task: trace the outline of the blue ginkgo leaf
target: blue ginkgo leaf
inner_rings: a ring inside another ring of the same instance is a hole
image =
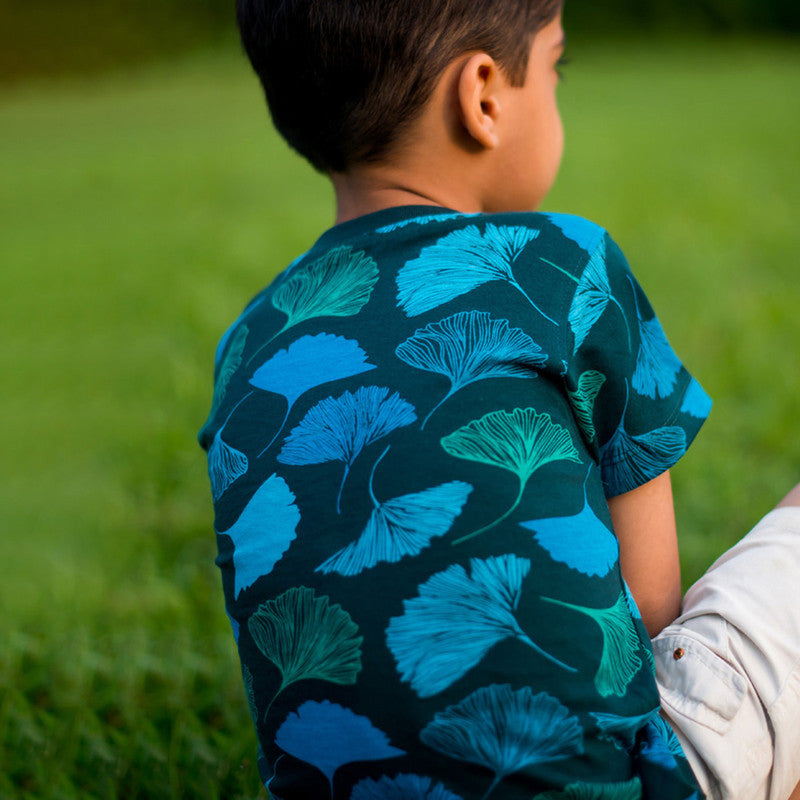
[[[402,680],[410,684],[420,697],[429,697],[446,689],[476,665],[495,644],[507,639],[517,639],[562,668],[571,669],[540,648],[521,629],[514,616],[520,599],[522,583],[530,568],[530,560],[509,554],[504,556],[470,560],[471,576],[457,563],[434,575],[418,587],[418,597],[403,601],[404,615],[391,619],[386,632],[387,645],[394,656]]]
[[[685,413],[699,419],[706,419],[711,411],[712,405],[712,401],[696,380],[692,379],[687,389],[680,409],[681,413]]]
[[[619,549],[616,537],[591,509],[584,482],[584,504],[582,510],[575,515],[535,520],[519,523],[524,527],[534,532],[534,537],[538,544],[544,548],[554,560],[562,563],[588,576],[605,577],[617,563],[619,556]]]
[[[601,469],[607,496],[615,496],[629,491],[657,477],[673,466],[687,451],[686,433],[682,427],[674,426],[661,427],[639,435],[631,435],[624,426],[629,397],[627,396],[620,423],[612,436],[600,449]]]
[[[592,329],[599,320],[610,302],[614,303],[620,311],[627,329],[627,319],[624,311],[611,291],[605,262],[606,250],[604,238],[592,254],[581,276],[568,313],[568,321],[574,336],[573,355],[577,352]],[[630,334],[628,330],[628,341],[630,345]]]
[[[648,723],[641,747],[640,752],[645,759],[668,770],[677,769],[676,757],[685,757],[679,741],[674,731],[660,715],[656,715]]]
[[[431,246],[423,248],[419,256],[405,264],[397,274],[398,304],[408,317],[417,316],[444,304],[488,282],[499,280],[506,281],[519,291],[538,312],[551,322],[556,323],[537,306],[516,280],[512,270],[513,264],[528,244],[539,236],[539,231],[525,227],[499,226],[489,223],[482,234],[477,225],[470,225],[446,235]]]
[[[632,617],[636,620],[642,620],[642,615],[627,583],[623,579],[623,589],[627,605]]]
[[[394,563],[406,556],[414,556],[430,545],[432,539],[446,534],[461,511],[472,489],[472,485],[459,481],[454,481],[416,493],[401,496],[382,503],[374,496],[373,485],[375,469],[390,448],[386,448],[373,467],[370,477],[369,490],[374,509],[364,530],[359,538],[341,549],[319,566],[316,571],[325,573],[336,572],[346,576],[353,576],[382,562]]]
[[[370,778],[366,778],[354,786],[350,800],[463,800],[459,796],[449,791],[441,784],[434,784],[432,778],[411,774],[398,774],[394,779],[384,775],[376,781]]]
[[[441,213],[437,214],[424,215],[402,220],[377,228],[376,233],[383,234],[390,233],[411,225],[426,225],[432,223],[452,220],[475,216],[474,214],[451,213]]]
[[[413,423],[417,417],[413,406],[406,401],[396,392],[390,394],[389,388],[370,386],[360,388],[354,393],[347,391],[337,398],[329,397],[313,406],[285,440],[277,460],[288,465],[306,465],[340,461],[345,465],[344,473],[337,497],[337,512],[341,511],[341,494],[352,464],[365,447],[395,430]]]
[[[623,716],[607,713],[591,713],[594,718],[601,733],[599,738],[609,741],[620,749],[629,750],[633,747],[638,732],[660,712],[657,708],[645,714],[637,716]]]
[[[669,344],[659,320],[655,317],[645,320],[640,316],[637,302],[637,310],[640,338],[640,344],[631,383],[637,393],[652,399],[668,397],[673,391],[682,365]]]
[[[217,532],[231,538],[234,545],[233,563],[235,574],[235,596],[261,578],[270,573],[296,537],[296,528],[300,520],[300,514],[294,502],[295,497],[282,477],[273,474],[256,491],[234,524],[226,530]]]
[[[628,781],[620,783],[588,783],[578,782],[569,784],[562,790],[555,790],[536,795],[532,800],[643,800],[643,789],[641,779],[637,776]]]
[[[549,598],[543,597],[543,600],[584,614],[592,619],[600,628],[603,639],[603,649],[594,681],[597,689],[601,696],[606,697],[613,695],[622,697],[642,665],[640,655],[641,643],[628,610],[624,594],[621,593],[616,603],[609,608],[601,609],[580,606]]]
[[[325,333],[320,333],[314,336],[306,335],[291,343],[288,348],[280,350],[255,371],[249,383],[258,389],[283,395],[287,399],[288,408],[277,433],[259,455],[263,455],[281,433],[291,410],[298,398],[308,390],[329,382],[351,377],[373,369],[376,366],[367,362],[367,355],[356,341]]]
[[[546,365],[547,359],[541,348],[522,330],[510,327],[508,320],[494,319],[485,311],[461,312],[418,330],[396,348],[396,355],[407,364],[419,369],[443,375],[449,379],[451,388],[429,413],[421,425],[423,429],[433,413],[450,397],[462,388],[478,380],[505,377],[529,379],[537,377],[537,371]]]
[[[372,724],[369,719],[335,703],[325,700],[321,702],[306,701],[295,712],[291,712],[277,731],[275,742],[277,746],[290,755],[315,767],[327,777],[333,799],[333,781],[335,773],[342,765],[357,761],[377,761],[405,755],[405,751],[391,745],[387,736]]]
[[[605,234],[604,229],[586,219],[576,215],[560,214],[545,214],[549,221],[568,239],[574,242],[582,249],[590,254],[594,251],[598,244]]]
[[[459,703],[438,713],[419,735],[425,745],[449,757],[484,767],[494,772],[495,777],[482,799],[485,800],[506,776],[536,764],[550,763],[581,755],[584,751],[582,728],[577,717],[570,715],[568,709],[555,698],[544,692],[534,695],[529,686],[514,691],[509,685],[492,685],[477,690]]]
[[[240,626],[239,622],[226,611],[232,630],[234,639],[238,645],[240,630]]]
[[[231,446],[222,439],[223,425],[216,433],[207,454],[208,462],[208,470],[212,493],[212,498],[216,503],[232,483],[247,472],[249,464],[246,454]]]

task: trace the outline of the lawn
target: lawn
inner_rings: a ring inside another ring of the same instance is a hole
[[[0,796],[10,798],[254,798],[259,792],[253,736],[221,597],[204,460],[194,438],[209,406],[213,344],[249,297],[316,237],[332,218],[331,191],[269,129],[258,86],[236,52],[215,50],[175,62],[100,77],[25,84],[0,91],[0,370],[4,376],[0,500]],[[679,353],[717,401],[712,418],[674,477],[686,581],[693,579],[800,477],[797,398],[800,394],[800,224],[800,106],[792,100],[800,83],[800,54],[793,40],[610,43],[575,45],[561,97],[569,141],[562,174],[546,208],[584,214],[605,225],[625,249]]]

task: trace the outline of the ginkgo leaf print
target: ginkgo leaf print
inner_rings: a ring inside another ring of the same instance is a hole
[[[281,463],[292,465],[304,465],[325,463],[331,461],[342,461],[345,466],[344,473],[337,497],[337,514],[341,509],[341,494],[352,464],[365,447],[395,430],[413,423],[417,417],[413,406],[406,401],[396,392],[390,394],[389,388],[370,386],[360,388],[354,393],[347,391],[337,398],[328,397],[312,407],[285,440],[277,459]]]
[[[675,733],[666,721],[659,716],[654,716],[648,724],[646,732],[640,751],[641,755],[650,762],[658,765],[667,770],[677,769],[676,757],[685,758],[683,750]]]
[[[253,724],[256,726],[258,725],[258,713],[255,698],[253,676],[246,664],[242,663],[242,675],[248,702],[248,706]]]
[[[606,697],[613,695],[621,697],[625,694],[628,686],[642,666],[639,651],[641,644],[629,612],[625,596],[621,593],[616,603],[608,609],[588,608],[549,598],[541,598],[546,601],[589,616],[600,628],[603,638],[603,650],[600,663],[594,679],[595,685],[601,696]]]
[[[548,220],[561,231],[564,237],[574,242],[582,249],[588,253],[593,252],[599,241],[605,234],[604,229],[592,222],[579,216],[564,214],[545,214]]]
[[[690,415],[698,419],[704,419],[708,417],[712,407],[712,400],[693,377],[684,395],[680,411]]]
[[[425,745],[449,757],[482,766],[494,772],[495,777],[482,799],[486,799],[505,777],[532,765],[553,762],[581,755],[584,751],[582,730],[577,717],[570,715],[568,709],[547,693],[534,694],[528,686],[515,691],[508,685],[492,685],[477,690],[459,703],[438,713],[419,735]]]
[[[315,767],[324,774],[329,783],[331,799],[334,795],[333,786],[335,772],[343,765],[357,761],[377,761],[405,755],[405,751],[391,745],[386,734],[374,726],[370,720],[338,704],[323,699],[323,702],[306,701],[295,712],[291,712],[277,731],[275,742],[284,752]]]
[[[376,781],[370,778],[366,778],[354,786],[350,800],[463,800],[459,796],[449,791],[441,784],[434,784],[433,780],[429,777],[412,774],[399,774],[394,778],[385,775]]]
[[[580,458],[568,430],[552,420],[548,413],[539,414],[532,408],[516,409],[512,412],[501,411],[491,412],[479,419],[471,422],[442,439],[440,444],[449,455],[502,468],[515,474],[519,481],[519,492],[511,507],[495,521],[453,542],[459,544],[491,529],[509,516],[519,505],[528,480],[536,470],[553,461],[564,460],[580,463]]]
[[[212,498],[216,503],[232,483],[247,472],[249,464],[246,454],[225,442],[222,438],[224,425],[216,433],[211,445],[208,450],[208,470],[212,493]]]
[[[241,324],[232,335],[230,344],[219,367],[215,383],[211,411],[208,418],[212,420],[214,415],[224,399],[231,379],[241,365],[244,350],[250,330],[246,324]]]
[[[592,329],[602,316],[610,302],[614,303],[620,311],[626,328],[628,328],[627,317],[619,302],[611,292],[605,261],[606,251],[605,239],[601,239],[600,243],[591,256],[581,276],[568,313],[568,321],[574,336],[573,354],[577,352]],[[574,276],[561,270],[566,275],[575,280]],[[630,348],[630,331],[627,330],[628,341]]]
[[[413,218],[403,220],[377,228],[376,233],[383,234],[392,232],[410,225],[423,225],[474,216],[474,214],[450,213],[443,213],[439,214],[434,214],[418,216]]]
[[[589,370],[579,376],[575,391],[569,390],[567,392],[579,426],[589,442],[594,440],[596,433],[593,419],[595,402],[596,398],[606,381],[606,376],[596,370]]]
[[[655,316],[645,321],[640,311],[635,287],[631,281],[636,307],[640,337],[640,344],[631,383],[637,393],[652,399],[668,397],[673,391],[682,365],[669,344],[659,320]]]
[[[382,562],[394,563],[406,556],[414,556],[430,545],[432,539],[446,534],[461,511],[472,489],[472,485],[459,481],[454,481],[416,493],[401,496],[382,503],[375,497],[373,486],[375,470],[390,448],[386,448],[373,467],[370,477],[369,490],[374,509],[364,530],[359,538],[338,551],[315,570],[324,573],[336,572],[346,576],[353,576]]]
[[[535,796],[532,800],[643,800],[643,790],[640,777],[635,777],[630,780],[622,783],[576,783],[568,784],[563,790],[546,792]]]
[[[625,429],[625,420],[629,398],[627,397],[620,424],[609,440],[600,448],[601,466],[607,496],[615,496],[629,491],[657,477],[670,468],[684,455],[687,449],[686,433],[682,427],[674,426],[661,427],[640,435],[632,435]]]
[[[444,304],[488,282],[499,280],[506,281],[521,293],[535,309],[552,323],[558,325],[537,306],[516,280],[512,270],[514,263],[526,246],[539,236],[539,231],[525,227],[499,226],[489,223],[483,232],[475,225],[470,225],[446,235],[431,246],[423,248],[419,256],[405,264],[397,274],[398,304],[408,317],[417,316]]]
[[[287,686],[302,680],[320,680],[342,685],[353,685],[361,668],[361,646],[363,639],[349,614],[337,604],[331,605],[327,596],[316,597],[313,591],[306,587],[293,587],[274,599],[261,604],[248,620],[247,626],[259,651],[281,671],[281,685],[269,705]]]
[[[295,538],[297,526],[301,518],[295,502],[295,497],[283,478],[274,473],[255,492],[234,524],[226,530],[217,532],[231,538],[234,545],[233,562],[235,574],[235,595],[237,596],[260,578],[269,574]]]
[[[547,357],[532,339],[520,329],[510,327],[508,320],[494,319],[486,312],[461,312],[435,323],[431,323],[419,330],[396,348],[396,355],[406,363],[419,369],[444,375],[450,382],[451,388],[427,415],[422,424],[423,429],[434,412],[450,397],[463,387],[478,380],[503,377],[522,378],[534,378],[547,361]]]
[[[507,639],[516,639],[560,667],[574,671],[535,644],[521,629],[514,616],[520,599],[522,583],[530,568],[530,560],[509,554],[484,560],[470,559],[470,576],[460,564],[453,564],[442,572],[435,574],[418,588],[418,597],[403,601],[404,612],[402,616],[392,618],[386,632],[387,645],[392,653],[403,681],[409,683],[420,697],[429,697],[445,690],[481,661],[488,651],[496,644]]]
[[[583,483],[584,504],[582,510],[575,515],[522,522],[521,526],[534,532],[534,538],[540,546],[544,548],[552,558],[588,576],[605,577],[613,568],[619,559],[619,546],[615,536],[593,511],[588,501],[586,482]]]
[[[290,328],[304,321],[318,317],[333,316],[343,317],[356,315],[369,300],[379,274],[376,262],[362,251],[355,251],[345,246],[330,250],[317,260],[297,266],[272,294],[272,305],[287,316],[284,326],[249,359],[248,364],[276,337]]]
[[[307,391],[325,383],[350,377],[372,370],[376,366],[367,362],[367,355],[356,341],[325,333],[321,333],[314,336],[306,335],[291,343],[288,348],[279,351],[255,371],[249,383],[258,389],[283,395],[286,399],[288,407],[282,423],[270,442],[258,455],[263,455],[281,433],[291,410],[298,398]]]
[[[638,732],[659,713],[657,708],[645,714],[631,717],[605,713],[592,713],[600,732],[599,738],[610,742],[620,749],[629,750],[633,747]]]

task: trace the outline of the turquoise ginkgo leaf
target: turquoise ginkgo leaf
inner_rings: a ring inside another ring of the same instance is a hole
[[[493,528],[513,513],[521,501],[527,482],[536,470],[549,463],[560,460],[580,463],[580,457],[568,430],[552,420],[548,413],[539,414],[532,408],[516,409],[512,412],[501,411],[491,412],[478,420],[473,421],[441,439],[442,448],[451,456],[502,468],[516,475],[519,482],[519,492],[511,507],[496,520],[481,528],[454,541],[453,544],[460,544]]]
[[[374,509],[364,530],[359,538],[338,551],[314,570],[325,573],[336,572],[346,576],[353,576],[382,562],[394,563],[406,556],[416,556],[431,543],[432,539],[446,534],[461,511],[472,489],[469,483],[454,481],[415,493],[401,496],[382,503],[375,497],[373,486],[375,469],[390,448],[386,448],[373,467],[369,482],[369,490]]]
[[[486,799],[505,777],[532,765],[554,762],[581,755],[584,751],[582,730],[577,717],[570,715],[568,709],[547,693],[534,694],[528,686],[514,691],[509,685],[491,685],[477,690],[457,704],[437,713],[420,734],[421,741],[429,747],[451,758],[482,766],[494,772],[494,779],[481,800]]]
[[[674,389],[682,365],[669,344],[659,320],[655,316],[647,320],[643,319],[640,311],[635,287],[631,281],[636,306],[640,338],[640,345],[637,355],[635,368],[631,382],[633,388],[638,394],[654,399],[668,397]]]
[[[532,800],[643,800],[643,789],[640,777],[635,777],[628,781],[621,783],[576,783],[568,784],[563,790],[551,791],[536,795]]]
[[[352,464],[365,447],[395,430],[413,423],[417,417],[413,406],[406,401],[396,392],[390,394],[389,388],[369,386],[360,388],[354,393],[347,391],[337,398],[328,397],[312,407],[285,440],[277,459],[281,463],[292,465],[322,464],[331,461],[342,461],[345,466],[344,473],[337,497],[337,514],[341,509],[341,495]]]
[[[593,419],[594,413],[595,400],[606,380],[606,376],[596,370],[589,370],[579,375],[576,391],[568,390],[568,395],[577,421],[588,442],[594,441],[596,433]]]
[[[549,598],[541,598],[546,601],[589,616],[600,628],[603,638],[603,650],[599,666],[594,679],[595,685],[601,696],[624,696],[628,686],[642,666],[642,661],[639,655],[641,644],[630,615],[624,593],[621,593],[616,603],[608,609],[588,608]]]
[[[578,282],[578,286],[572,301],[568,315],[568,321],[574,336],[573,354],[577,352],[592,329],[603,314],[610,301],[619,308],[627,329],[627,319],[624,311],[618,301],[611,292],[605,261],[606,251],[605,240],[601,240],[600,244],[593,253]],[[628,341],[630,347],[630,333],[628,329]]]
[[[362,251],[353,251],[350,247],[344,246],[329,251],[315,261],[297,266],[278,286],[271,297],[272,305],[287,316],[284,326],[249,358],[248,364],[275,338],[290,328],[310,319],[329,316],[345,317],[356,315],[369,300],[379,274],[376,262]]]
[[[712,407],[712,401],[696,380],[692,379],[685,393],[680,411],[699,419],[704,419],[708,417]]]
[[[423,248],[419,256],[404,265],[397,274],[398,304],[408,317],[417,316],[444,304],[488,282],[499,280],[506,281],[521,293],[535,309],[553,324],[557,324],[537,306],[516,280],[512,270],[513,264],[528,244],[539,236],[539,231],[525,227],[499,226],[489,223],[483,232],[475,225],[470,225],[446,235],[431,246]]]
[[[459,796],[447,790],[442,784],[436,783],[429,777],[412,774],[399,774],[394,778],[384,775],[376,781],[370,778],[366,778],[354,786],[350,800],[463,800]]]
[[[633,747],[637,734],[659,712],[659,708],[638,716],[623,716],[607,713],[590,713],[595,720],[600,731],[599,738],[610,742],[620,749],[628,751]]]
[[[329,783],[331,799],[333,798],[334,775],[341,766],[356,761],[377,761],[405,755],[405,751],[391,745],[386,734],[374,726],[370,720],[338,704],[323,699],[322,702],[306,701],[295,712],[291,712],[277,731],[275,742],[284,752],[315,767],[324,774]]]
[[[540,546],[544,548],[555,561],[562,563],[588,576],[605,577],[613,568],[619,559],[619,548],[617,539],[610,529],[599,519],[590,506],[586,489],[586,482],[584,482],[584,506],[576,515],[535,520],[520,523],[522,527],[534,532],[534,538]]]
[[[244,350],[250,330],[246,324],[241,324],[231,335],[230,345],[227,349],[218,369],[214,389],[211,411],[208,419],[212,419],[216,411],[224,400],[231,379],[241,365]]]
[[[390,233],[411,225],[423,225],[474,216],[474,214],[450,213],[442,213],[436,214],[424,215],[406,219],[377,228],[376,233],[383,234]]]
[[[222,426],[216,433],[207,454],[208,464],[208,471],[212,493],[212,498],[216,502],[233,483],[247,472],[249,464],[246,454],[228,444],[221,438],[225,426]]]
[[[287,686],[302,680],[320,680],[342,685],[353,685],[361,668],[361,646],[363,638],[348,612],[337,604],[331,605],[327,596],[316,597],[313,590],[306,587],[293,587],[274,599],[261,604],[248,620],[248,629],[259,651],[278,668],[282,676],[280,686],[271,703]]]
[[[560,214],[545,214],[549,221],[561,231],[564,237],[574,242],[582,249],[588,253],[592,253],[605,234],[604,229],[586,219],[576,215]]]
[[[522,330],[510,327],[507,320],[493,319],[486,311],[461,312],[418,330],[396,348],[396,355],[412,367],[443,375],[450,381],[450,389],[428,414],[421,425],[423,429],[434,412],[450,397],[462,388],[478,380],[505,377],[529,379],[537,377],[537,371],[546,365],[547,357],[539,346]]]
[[[418,587],[418,597],[403,601],[404,612],[402,616],[392,618],[386,632],[386,640],[403,681],[409,683],[420,697],[429,697],[446,689],[477,665],[494,645],[507,639],[516,639],[560,667],[574,671],[535,644],[521,629],[514,616],[520,599],[522,583],[530,568],[530,560],[510,555],[470,560],[471,575],[458,563],[434,575]]]
[[[245,687],[251,719],[255,727],[258,725],[258,713],[255,698],[253,675],[246,664],[242,663],[242,676]]]
[[[295,502],[295,497],[283,478],[274,473],[255,492],[234,524],[226,530],[217,532],[231,538],[234,545],[233,561],[235,576],[235,593],[237,597],[244,590],[271,572],[295,538],[297,526],[301,517]]]
[[[299,397],[310,389],[326,383],[354,376],[374,369],[375,365],[367,363],[367,355],[356,341],[325,333],[320,333],[314,336],[306,335],[291,343],[288,348],[280,350],[255,371],[249,383],[258,389],[279,394],[286,398],[288,407],[284,418],[276,434],[258,456],[262,456],[282,432],[292,407]]]

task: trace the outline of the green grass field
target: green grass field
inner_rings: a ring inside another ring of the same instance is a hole
[[[258,86],[236,53],[221,52],[111,76],[0,88],[0,362],[3,429],[0,492],[0,793],[3,798],[253,798],[259,795],[254,740],[221,597],[204,460],[194,438],[210,403],[213,344],[248,299],[333,219],[329,186],[287,150],[268,128]],[[561,96],[568,136],[567,159],[547,208],[583,214],[603,223],[622,244],[681,356],[717,400],[712,419],[674,476],[686,581],[693,579],[800,477],[797,398],[800,394],[800,106],[793,100],[800,80],[800,54],[794,41],[610,42],[601,47],[576,45]]]

